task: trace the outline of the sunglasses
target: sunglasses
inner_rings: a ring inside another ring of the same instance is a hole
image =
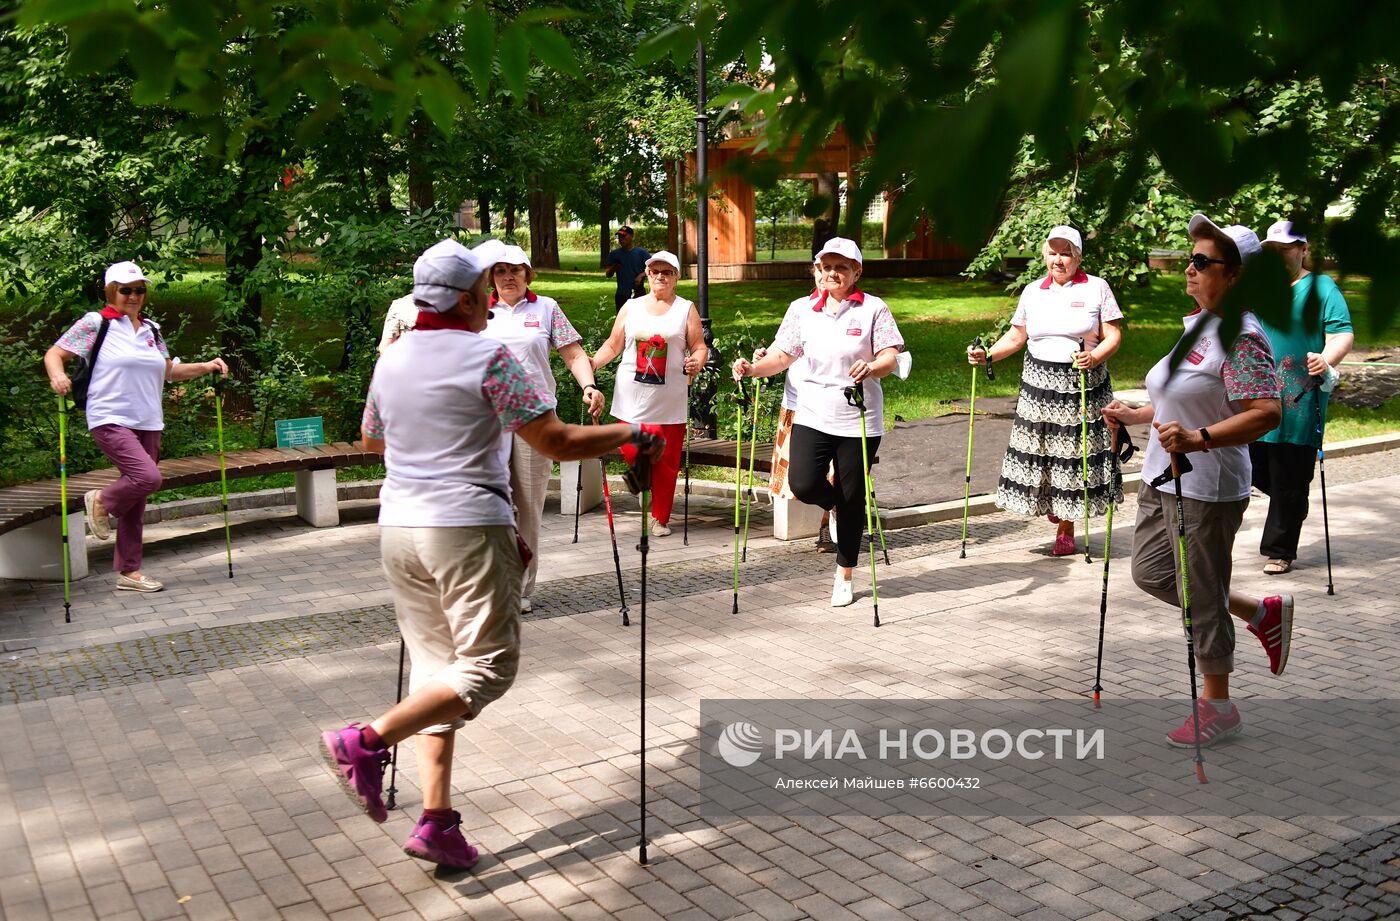
[[[144,287],[121,287],[117,289],[119,293],[125,296],[145,296],[147,293],[147,288],[143,286]]]
[[[674,277],[678,274],[674,269],[666,268],[664,269],[648,269],[648,273],[658,277]]]
[[[1212,259],[1201,253],[1194,253],[1186,259],[1186,263],[1193,267],[1198,271],[1204,271],[1212,264],[1217,264],[1224,265],[1228,263],[1225,260],[1217,259]]]

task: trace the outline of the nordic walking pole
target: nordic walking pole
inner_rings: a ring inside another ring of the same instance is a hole
[[[64,601],[65,623],[71,623],[71,601],[70,586],[71,582],[67,492],[66,473],[66,395],[57,394],[58,404],[58,420],[60,476],[60,505],[62,560],[64,584]]]
[[[683,505],[683,545],[688,547],[689,501],[691,490],[690,475],[691,411],[690,402],[691,378],[687,375],[686,392],[686,425],[684,443],[684,482]]]
[[[758,427],[758,418],[763,379],[759,378],[755,382],[753,400],[754,409],[750,443],[750,452],[747,476],[747,492],[745,499],[741,561],[746,562],[750,515],[751,507],[755,498],[753,488]]]
[[[872,599],[874,614],[873,626],[877,628],[881,626],[878,613],[878,591],[874,543],[875,539],[871,511],[872,501],[869,456],[868,458],[865,406],[863,384],[857,384],[844,390],[849,404],[855,406],[859,409],[861,420],[862,467],[866,500],[865,507],[867,522],[867,536],[872,587]]]
[[[392,747],[390,762],[390,777],[385,799],[385,806],[389,809],[395,809],[396,803],[397,743]],[[399,655],[396,697],[396,705],[402,700],[405,663],[406,644],[401,635]]]
[[[1090,552],[1089,523],[1088,443],[1087,386],[1087,372],[1082,366],[1079,371],[1081,406],[1081,438],[1083,501],[1083,522],[1085,546],[1085,563],[1092,563]],[[1080,355],[1084,352],[1085,340],[1079,339]]]
[[[873,486],[873,469],[867,471],[870,488],[870,497],[876,531],[878,535],[884,564],[888,566],[890,562],[887,546],[884,534],[878,505]],[[877,457],[875,462],[879,462]]]
[[[1324,533],[1328,578],[1328,596],[1335,595],[1332,570],[1332,559],[1330,549],[1330,530],[1327,504],[1325,478],[1325,453],[1323,445],[1324,429],[1321,411],[1321,378],[1314,376],[1311,380],[1311,384],[1296,396],[1293,401],[1295,406],[1310,389],[1315,390],[1315,428],[1319,441],[1317,454],[1321,484],[1324,525]]]
[[[233,571],[231,551],[231,536],[225,454],[222,419],[222,401],[223,379],[217,375],[214,381],[216,412],[216,423],[220,470],[221,494],[224,523],[228,577],[233,579]]]
[[[579,524],[581,508],[582,480],[582,462],[580,459],[576,483],[576,505],[575,512],[574,531],[572,543],[577,543],[579,536]]]
[[[975,398],[978,373],[975,365],[971,370],[971,377],[966,460],[965,473],[965,489],[960,558],[966,558],[966,545],[967,541],[972,459],[973,455],[973,443],[975,412]],[[972,348],[982,348],[982,339],[978,336],[973,339]],[[987,359],[990,365],[989,355]]]
[[[1100,607],[1100,624],[1095,679],[1093,687],[1093,700],[1096,708],[1101,707],[1100,698],[1102,689],[1101,678],[1105,636],[1111,550],[1111,540],[1114,510],[1114,498],[1121,476],[1118,453],[1118,444],[1120,432],[1126,437],[1126,429],[1120,427],[1112,432],[1111,441],[1111,460],[1113,471],[1113,481],[1110,486],[1106,525],[1105,544],[1103,552],[1103,580]]]
[[[623,626],[630,626],[629,614],[623,582],[612,507],[610,499],[610,492],[607,476],[606,463],[601,456],[599,459],[602,470],[603,496],[608,521],[619,591],[620,605]],[[596,427],[599,423],[598,418],[594,416],[593,423]]]
[[[1195,764],[1197,777],[1200,783],[1207,783],[1201,746],[1193,630],[1191,616],[1185,520],[1181,483],[1181,476],[1192,469],[1189,461],[1184,454],[1172,454],[1170,473],[1175,485],[1175,506],[1178,528],[1178,552],[1181,587],[1183,626],[1186,633],[1192,707],[1192,716],[1195,734]]]
[[[736,381],[737,392],[736,425],[735,489],[734,524],[733,600],[732,614],[737,615],[739,610],[738,603],[740,548],[740,518],[739,511],[741,484],[743,433],[742,425],[744,408],[747,400],[742,381]]]
[[[650,456],[641,452],[640,445],[635,468],[642,488],[640,494],[642,527],[640,546],[640,683],[639,720],[640,734],[639,747],[640,769],[640,811],[638,855],[640,864],[648,864],[646,826],[647,810],[646,799],[647,791],[646,776],[647,754],[645,729],[646,725],[646,627],[647,593],[646,570],[648,551],[648,502],[651,478]]]

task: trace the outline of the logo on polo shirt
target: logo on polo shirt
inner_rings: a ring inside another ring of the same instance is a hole
[[[847,327],[846,334],[849,336],[854,336],[858,337],[862,335],[863,331],[859,325],[852,325]]]
[[[526,318],[522,326],[529,328],[540,328],[540,321],[536,318]]]
[[[1081,309],[1085,307],[1085,301],[1075,301],[1071,303],[1071,308],[1076,309]]]

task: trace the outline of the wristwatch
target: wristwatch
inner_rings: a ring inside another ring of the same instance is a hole
[[[1203,441],[1203,453],[1208,453],[1212,438],[1207,428],[1203,427],[1199,429],[1199,433]]]
[[[597,387],[595,383],[589,383],[591,384],[583,385],[582,392],[585,397],[589,390],[598,390],[601,394],[601,389]]]

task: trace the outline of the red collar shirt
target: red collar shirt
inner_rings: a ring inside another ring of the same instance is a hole
[[[774,341],[775,347],[807,364],[796,384],[795,423],[832,435],[858,438],[862,431],[860,410],[848,404],[843,390],[853,385],[848,371],[856,360],[872,362],[880,351],[892,347],[903,350],[904,342],[889,308],[881,298],[857,290],[840,303],[833,303],[826,295],[813,292],[805,309],[789,309]],[[884,434],[883,395],[879,381],[868,377],[864,385],[867,436],[879,436]]]
[[[1107,282],[1098,277],[1079,272],[1064,285],[1055,284],[1049,276],[1026,287],[1022,293],[1011,325],[1025,328],[1028,338],[1028,350],[1033,357],[1046,362],[1069,363],[1082,338],[1085,350],[1092,350],[1101,340],[1101,323],[1123,319],[1123,314]]]

